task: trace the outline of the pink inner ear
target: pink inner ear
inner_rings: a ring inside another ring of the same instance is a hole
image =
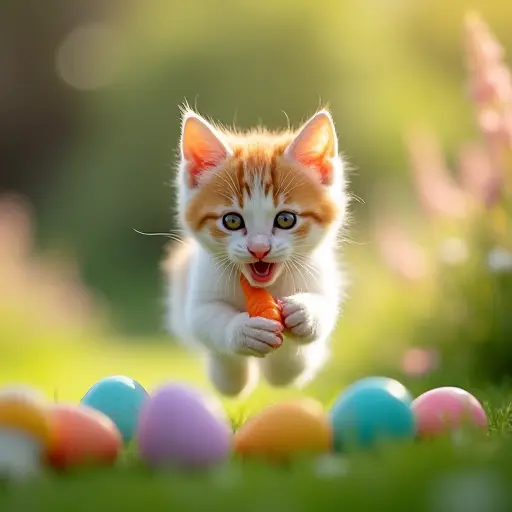
[[[320,176],[322,183],[327,185],[331,183],[332,173],[333,169],[333,165],[330,159],[324,154],[317,155],[303,155],[300,160],[301,163],[307,167],[315,170]]]
[[[303,128],[289,147],[287,151],[288,155],[295,160],[305,166],[315,171],[319,174],[323,184],[330,184],[332,179],[333,164],[332,160],[335,156],[337,152],[336,146],[337,146],[335,133],[331,118],[328,114],[321,112],[312,118]]]
[[[190,187],[197,187],[199,178],[204,172],[217,166],[228,156],[229,150],[214,132],[212,127],[208,125],[205,121],[195,116],[189,116],[184,122],[182,132],[182,156],[187,163],[187,169],[189,180]]]
[[[220,160],[214,159],[208,159],[207,157],[195,156],[190,160],[188,160],[188,164],[187,168],[189,176],[189,185],[192,187],[196,187],[198,184],[199,177],[206,171],[214,167],[218,164]]]

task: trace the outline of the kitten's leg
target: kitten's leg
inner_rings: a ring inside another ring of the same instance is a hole
[[[251,358],[239,356],[233,356],[211,352],[207,356],[207,369],[208,375],[211,381],[220,393],[232,397],[240,395],[247,395],[253,390],[257,383],[259,370],[255,360]]]
[[[281,342],[282,325],[278,322],[257,317],[251,319],[248,314],[238,312],[229,305],[219,301],[195,304],[187,309],[186,323],[190,338],[198,341],[209,351],[208,370],[210,378],[219,391],[227,395],[233,396],[250,389],[250,386],[255,384],[257,379],[257,367],[249,356],[261,358],[273,351]]]
[[[288,386],[293,384],[300,387],[306,384],[315,377],[327,359],[328,355],[328,349],[327,340],[317,340],[315,343],[307,345],[298,345],[291,339],[285,337],[282,346],[265,358],[260,361],[261,370],[264,377],[271,386],[280,387]]]
[[[288,331],[281,347],[261,362],[262,373],[268,382],[273,386],[302,385],[313,379],[324,364],[328,357],[328,339],[335,326],[337,317],[337,302],[319,294],[303,293],[280,299],[283,310],[283,318]]]

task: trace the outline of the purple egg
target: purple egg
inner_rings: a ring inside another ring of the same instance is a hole
[[[197,390],[185,384],[171,383],[159,387],[146,402],[141,412],[138,429],[138,446],[141,457],[149,465],[154,467],[205,468],[218,464],[226,459],[230,454],[232,438],[232,429],[220,405],[211,398],[205,396]]]

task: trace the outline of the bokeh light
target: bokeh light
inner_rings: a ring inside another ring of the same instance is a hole
[[[0,367],[5,378],[27,376],[61,397],[78,397],[106,372],[129,375],[151,388],[162,378],[184,376],[211,391],[199,357],[182,349],[164,330],[164,284],[160,266],[167,238],[139,236],[135,231],[180,234],[175,220],[172,185],[180,130],[179,105],[186,100],[208,118],[243,129],[263,123],[271,129],[298,125],[321,105],[330,105],[347,165],[351,201],[350,224],[339,245],[350,286],[333,342],[329,365],[305,391],[331,397],[357,376],[400,371],[418,385],[421,378],[462,380],[474,366],[495,381],[512,371],[512,357],[502,351],[510,329],[504,304],[511,303],[506,279],[512,268],[510,149],[505,136],[512,118],[509,55],[512,39],[506,20],[511,7],[497,0],[483,3],[486,18],[466,17],[465,1],[461,0],[447,13],[443,2],[354,2],[324,0],[316,4],[282,2],[238,3],[225,11],[209,1],[105,4],[90,3],[70,4],[65,10],[53,0],[37,11],[12,4],[9,18],[0,18],[1,57],[6,63],[0,106],[0,189],[7,189],[0,202],[0,338],[9,351]],[[261,404],[264,398],[298,390],[270,390],[263,386],[249,403]],[[492,131],[481,117],[495,119]],[[68,361],[82,361],[80,370]]]
[[[110,85],[116,78],[121,68],[123,56],[123,40],[119,30],[114,25],[103,22],[93,22],[76,27],[67,35],[59,46],[56,53],[56,67],[58,75],[67,85],[79,90],[93,90]]]
[[[459,265],[467,261],[469,254],[469,249],[467,243],[463,239],[456,237],[451,237],[442,241],[439,248],[439,256],[443,262],[449,265]]]
[[[402,368],[405,373],[411,376],[423,376],[435,370],[439,367],[440,361],[439,355],[437,351],[433,349],[428,349],[417,347],[413,347],[406,350],[402,360]]]

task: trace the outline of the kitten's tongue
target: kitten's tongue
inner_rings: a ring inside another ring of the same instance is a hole
[[[258,262],[251,264],[253,271],[256,275],[261,277],[265,277],[269,275],[272,267],[271,263],[264,262],[262,261],[258,261]]]

